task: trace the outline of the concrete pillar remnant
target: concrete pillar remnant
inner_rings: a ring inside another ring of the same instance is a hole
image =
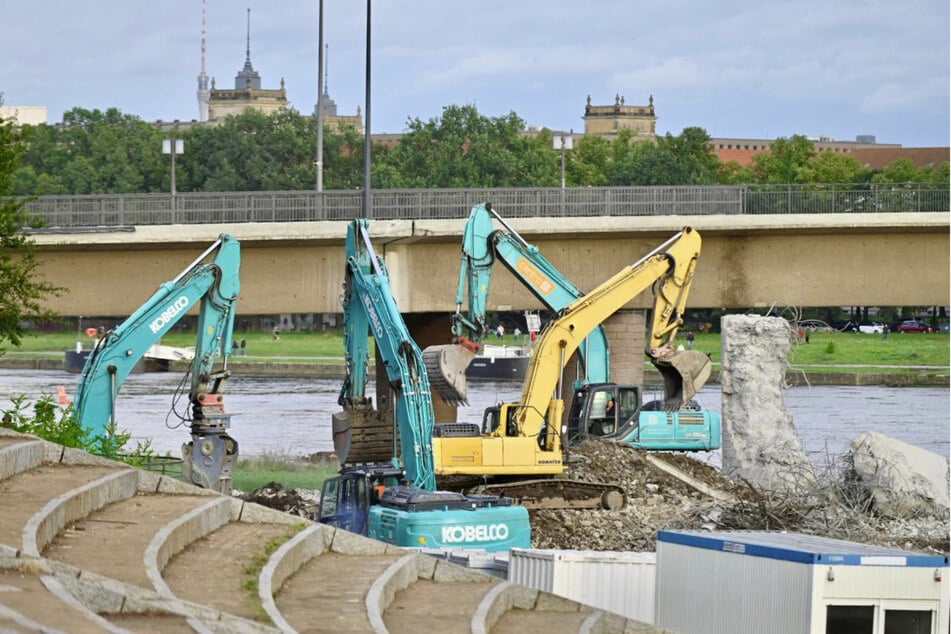
[[[742,478],[761,490],[793,493],[808,490],[815,480],[812,466],[804,451],[790,412],[784,405],[783,394],[788,355],[791,349],[792,332],[788,322],[781,318],[752,315],[728,315],[721,319],[722,366],[721,370],[723,439],[722,470],[726,475]]]

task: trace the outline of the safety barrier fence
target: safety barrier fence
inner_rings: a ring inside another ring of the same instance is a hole
[[[951,209],[947,184],[910,183],[906,184],[867,184],[613,187],[547,188],[501,188],[372,190],[370,218],[379,219],[464,219],[473,205],[488,201],[506,218],[752,214],[810,214],[947,212]],[[348,220],[365,215],[363,190],[338,191],[274,191],[205,193],[42,196],[27,201],[27,211],[40,217],[47,226],[75,228],[149,225]]]

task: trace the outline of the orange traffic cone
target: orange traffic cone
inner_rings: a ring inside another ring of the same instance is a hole
[[[58,403],[62,405],[68,405],[72,403],[72,400],[67,394],[64,386],[58,386]]]

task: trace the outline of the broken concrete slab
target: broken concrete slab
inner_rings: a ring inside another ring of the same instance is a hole
[[[861,488],[871,501],[875,512],[889,517],[906,518],[930,515],[945,519],[949,518],[949,459],[877,432],[866,432],[853,439],[850,448],[854,478],[852,484]]]

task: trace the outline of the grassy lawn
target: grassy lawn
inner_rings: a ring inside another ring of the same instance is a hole
[[[949,363],[949,335],[943,334],[891,333],[886,341],[881,335],[834,332],[828,333],[818,332],[811,334],[809,343],[794,344],[790,360],[795,367],[818,366],[820,370],[879,371],[875,366],[936,366],[947,367]],[[341,330],[330,330],[319,333],[282,333],[277,341],[268,333],[257,332],[236,334],[236,340],[247,339],[247,357],[232,355],[232,363],[269,361],[343,363],[343,339]],[[74,348],[77,340],[81,340],[88,350],[93,341],[84,335],[80,338],[76,333],[41,333],[35,336],[27,336],[19,348],[8,348],[6,354],[10,356],[43,356],[60,357],[65,350]],[[695,334],[695,348],[711,355],[714,362],[719,363],[721,359],[720,334]],[[165,345],[183,347],[195,346],[195,334],[186,332],[167,335],[161,342]],[[515,339],[508,334],[501,343],[515,345]],[[500,343],[493,338],[488,343]],[[867,368],[849,366],[872,366]]]
[[[828,333],[819,332],[811,334],[809,343],[802,342],[793,345],[789,361],[795,366],[831,370],[844,369],[852,372],[879,371],[881,366],[931,366],[948,367],[951,350],[949,336],[944,334],[891,333],[886,341],[881,335],[871,334],[834,332]],[[720,363],[721,357],[720,334],[695,334],[695,348],[709,354],[715,363]],[[865,368],[852,366],[870,366]]]
[[[258,458],[248,458],[240,457],[233,472],[233,487],[242,491],[250,492],[272,482],[279,482],[286,489],[302,488],[307,489],[319,489],[326,478],[337,474],[340,465],[335,462],[327,461],[308,462],[286,456],[267,456]]]
[[[236,333],[234,340],[240,343],[243,338],[247,343],[247,361],[260,361],[262,357],[291,361],[298,360],[303,361],[321,357],[321,362],[342,362],[343,348],[342,330],[316,333],[306,333],[290,332],[282,333],[276,341],[270,333],[255,332],[247,333]],[[6,354],[13,356],[45,356],[58,357],[63,355],[64,351],[74,349],[77,341],[81,341],[85,349],[90,349],[95,341],[84,334],[70,333],[40,333],[25,337],[18,348],[7,347]],[[160,342],[164,345],[176,347],[195,347],[196,335],[190,332],[167,334]],[[246,358],[234,354],[232,362],[240,363]]]

